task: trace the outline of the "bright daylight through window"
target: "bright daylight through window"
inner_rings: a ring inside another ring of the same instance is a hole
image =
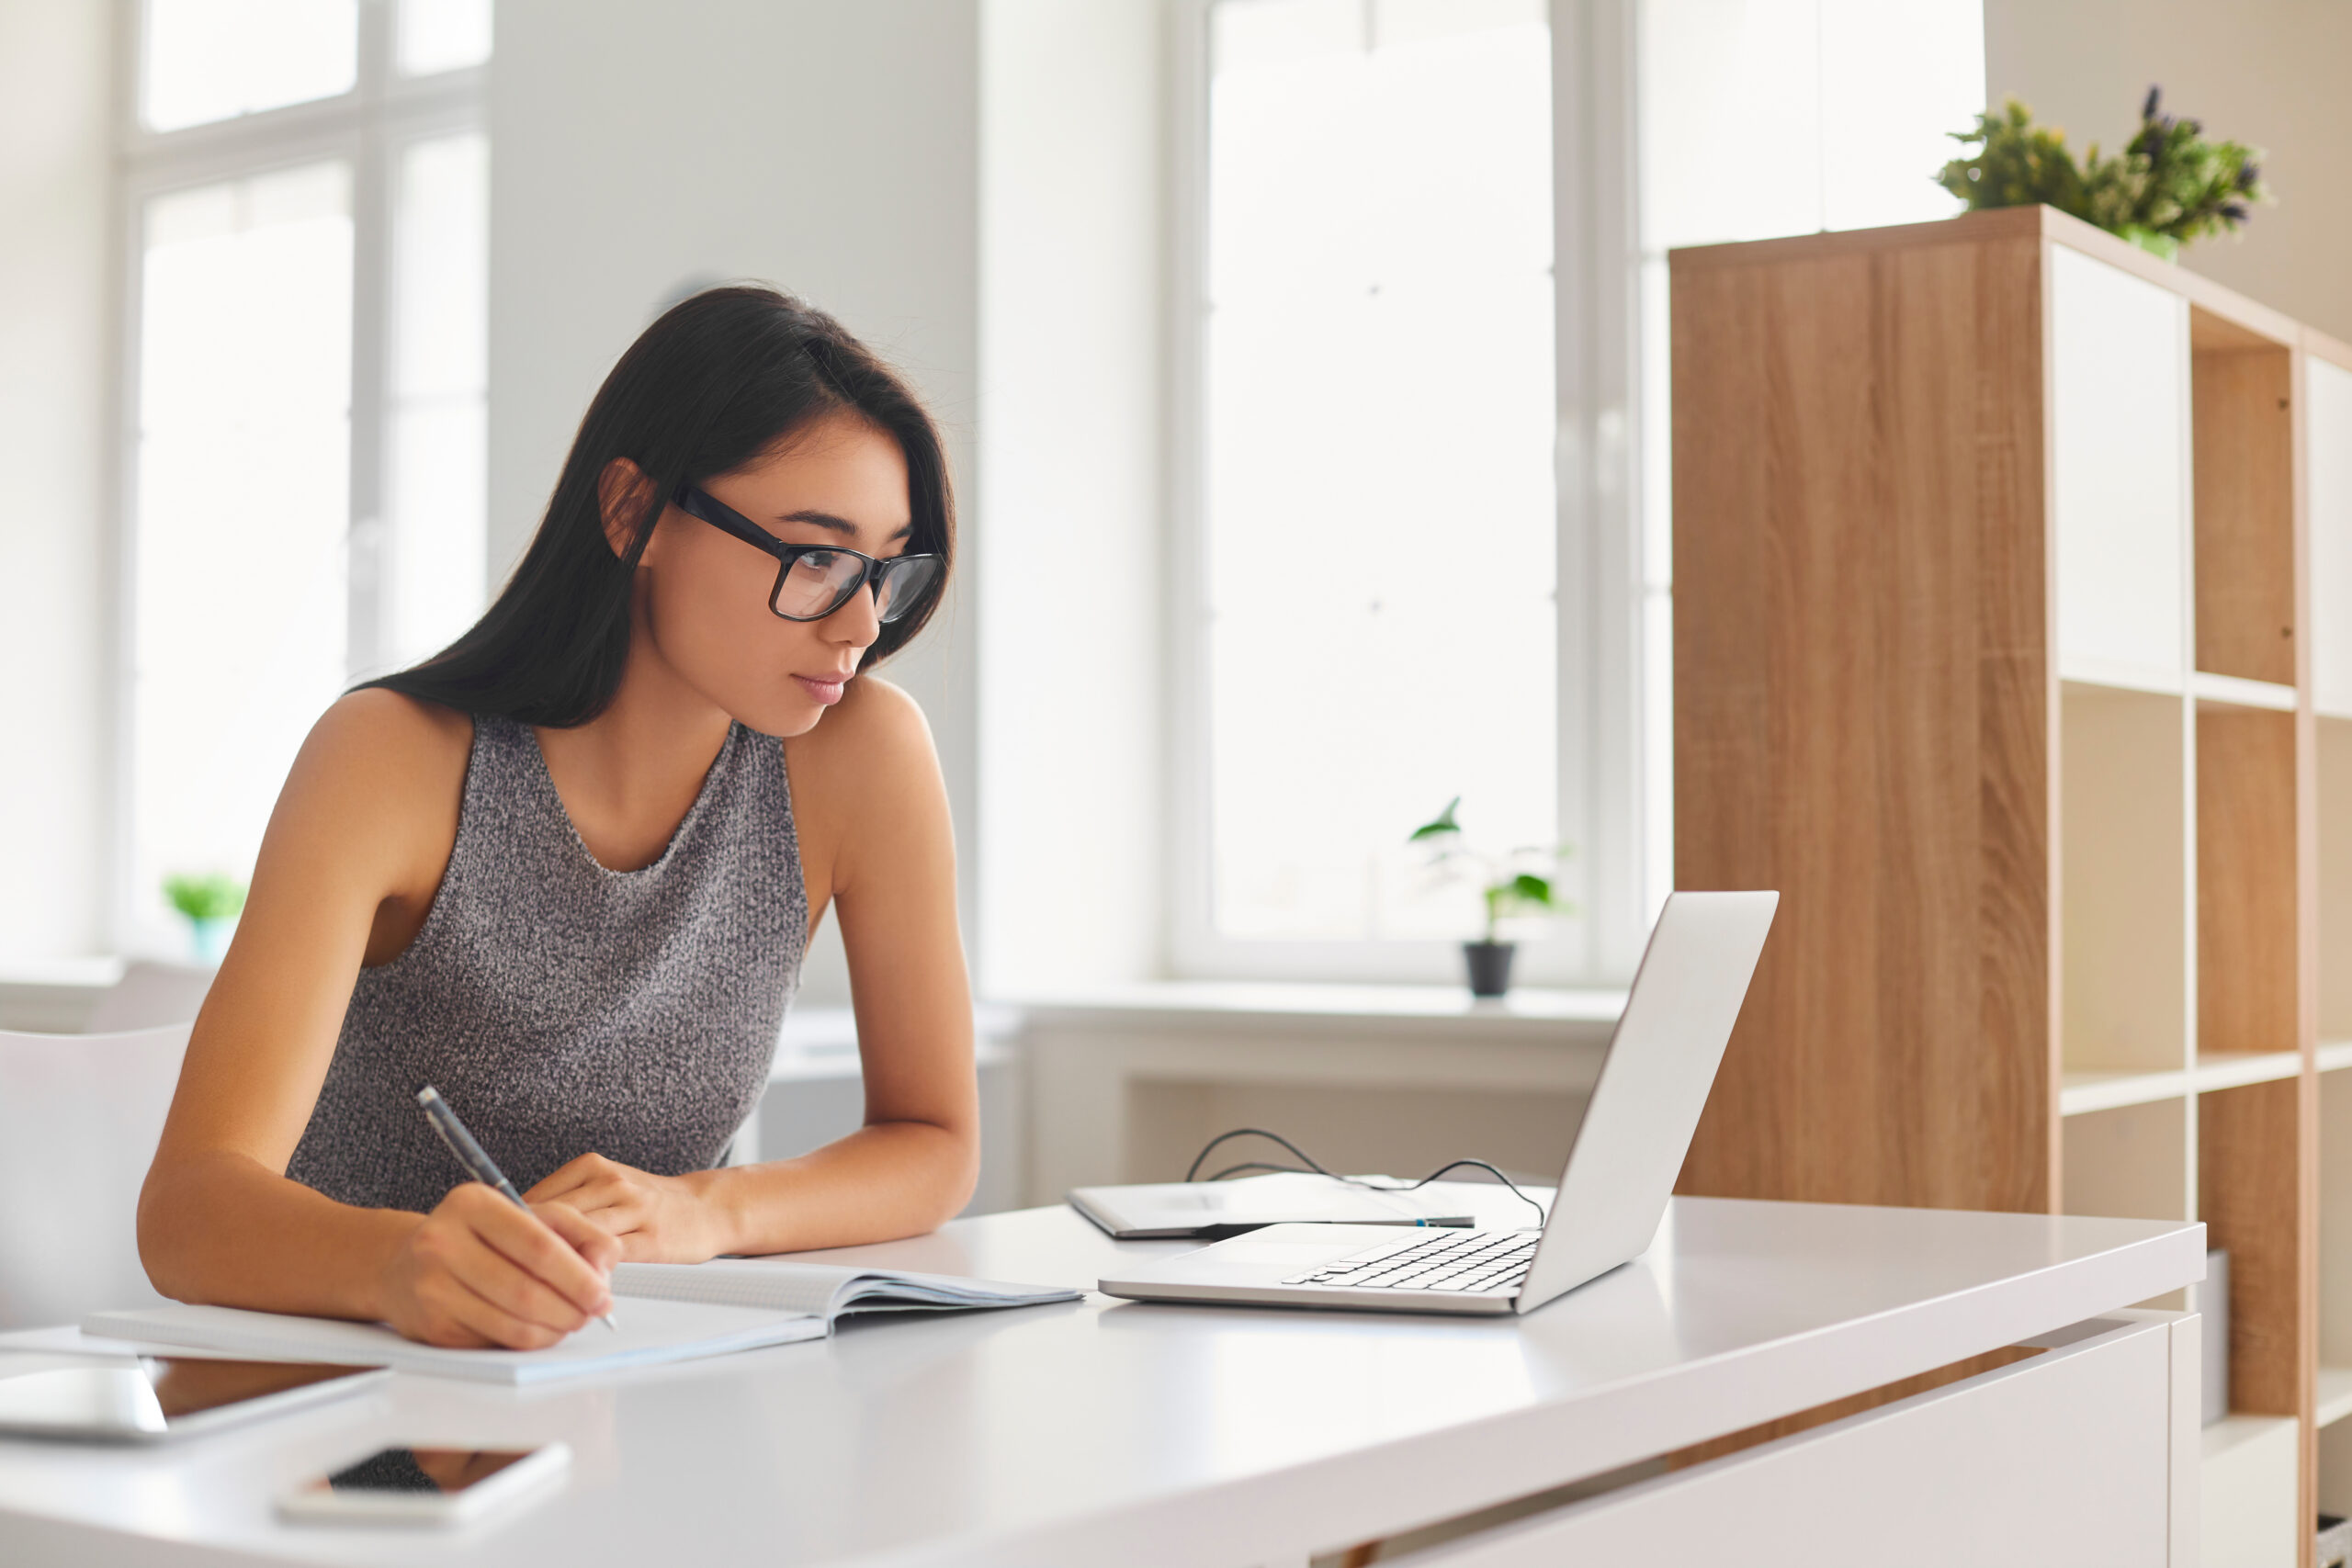
[[[129,759],[121,937],[130,947],[175,951],[158,888],[174,873],[248,874],[270,807],[308,727],[353,679],[431,653],[466,626],[483,603],[487,141],[481,130],[479,65],[489,56],[490,0],[401,0],[387,39],[372,39],[352,0],[148,0],[141,39],[139,110],[129,178],[139,257],[130,304],[136,392],[129,473]],[[208,129],[234,119],[238,140],[204,141]]]
[[[1541,0],[1223,0],[1210,9],[1204,462],[1207,783],[1216,939],[1316,942],[1460,938],[1476,931],[1476,890],[1465,885],[1434,888],[1405,836],[1459,794],[1464,826],[1495,846],[1554,845],[1560,837],[1556,747],[1550,39]]]

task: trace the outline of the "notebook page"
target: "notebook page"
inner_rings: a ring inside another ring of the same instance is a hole
[[[863,1272],[843,1266],[763,1260],[719,1258],[697,1264],[619,1263],[613,1271],[611,1286],[616,1297],[691,1302],[831,1316],[837,1294]]]
[[[843,1312],[873,1310],[938,1310],[1020,1305],[1080,1299],[1080,1292],[1065,1289],[898,1271],[856,1269],[842,1266],[773,1258],[722,1258],[694,1265],[621,1263],[613,1273],[613,1289],[617,1296],[693,1301],[834,1315]]]
[[[549,1348],[529,1351],[447,1348],[411,1342],[382,1325],[183,1304],[90,1314],[80,1325],[85,1334],[148,1345],[174,1346],[265,1357],[383,1365],[401,1371],[520,1384],[637,1366],[675,1361],[821,1337],[826,1328],[821,1317],[734,1306],[662,1301],[631,1302],[616,1313],[617,1333],[594,1323]]]

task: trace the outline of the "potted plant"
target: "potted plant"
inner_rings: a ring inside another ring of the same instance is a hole
[[[191,930],[191,951],[198,964],[218,964],[226,950],[229,933],[245,900],[245,885],[223,874],[177,874],[165,877],[163,887],[167,901],[188,920]]]
[[[1500,921],[1514,916],[1535,914],[1556,915],[1573,912],[1573,906],[1558,897],[1550,870],[1571,852],[1566,845],[1546,851],[1525,847],[1498,856],[1468,846],[1455,816],[1462,798],[1456,795],[1436,818],[1415,829],[1407,841],[1427,845],[1432,852],[1431,866],[1445,874],[1475,873],[1480,880],[1485,919],[1483,938],[1463,943],[1469,987],[1474,998],[1498,998],[1507,994],[1516,943],[1500,938]]]
[[[2113,232],[2167,260],[2176,260],[2181,244],[2211,233],[2233,231],[2248,220],[2252,205],[2273,199],[2260,176],[2259,151],[2231,141],[2208,141],[2200,121],[2162,114],[2160,88],[2151,86],[2143,104],[2141,128],[2120,154],[2109,158],[2093,142],[2078,167],[2059,129],[2036,127],[2028,107],[2011,96],[1999,114],[1981,113],[1973,130],[1951,135],[1977,152],[1947,163],[1935,179],[1973,210],[2044,203]]]

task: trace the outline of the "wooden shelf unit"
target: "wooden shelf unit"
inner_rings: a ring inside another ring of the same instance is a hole
[[[1898,228],[1684,250],[1671,255],[1677,886],[1780,888],[1782,910],[1681,1180],[1688,1193],[2200,1219],[2231,1256],[2232,1426],[2207,1443],[2217,1517],[2295,1506],[2274,1538],[2304,1542],[2316,1508],[2351,1509],[2352,1354],[2352,349],[2053,210],[2030,208]]]

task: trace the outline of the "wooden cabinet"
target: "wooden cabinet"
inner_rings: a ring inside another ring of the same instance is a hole
[[[1685,250],[1671,257],[1677,885],[1781,889],[1782,912],[1682,1178],[1689,1193],[2201,1219],[2233,1258],[2231,1405],[2246,1419],[2293,1422],[2296,1508],[2351,1512],[2352,1351],[2352,1155],[2321,1156],[2323,1121],[2352,1136],[2352,349],[2064,216],[2033,208],[1886,230]],[[2281,1445],[2209,1444],[2225,1514]]]

